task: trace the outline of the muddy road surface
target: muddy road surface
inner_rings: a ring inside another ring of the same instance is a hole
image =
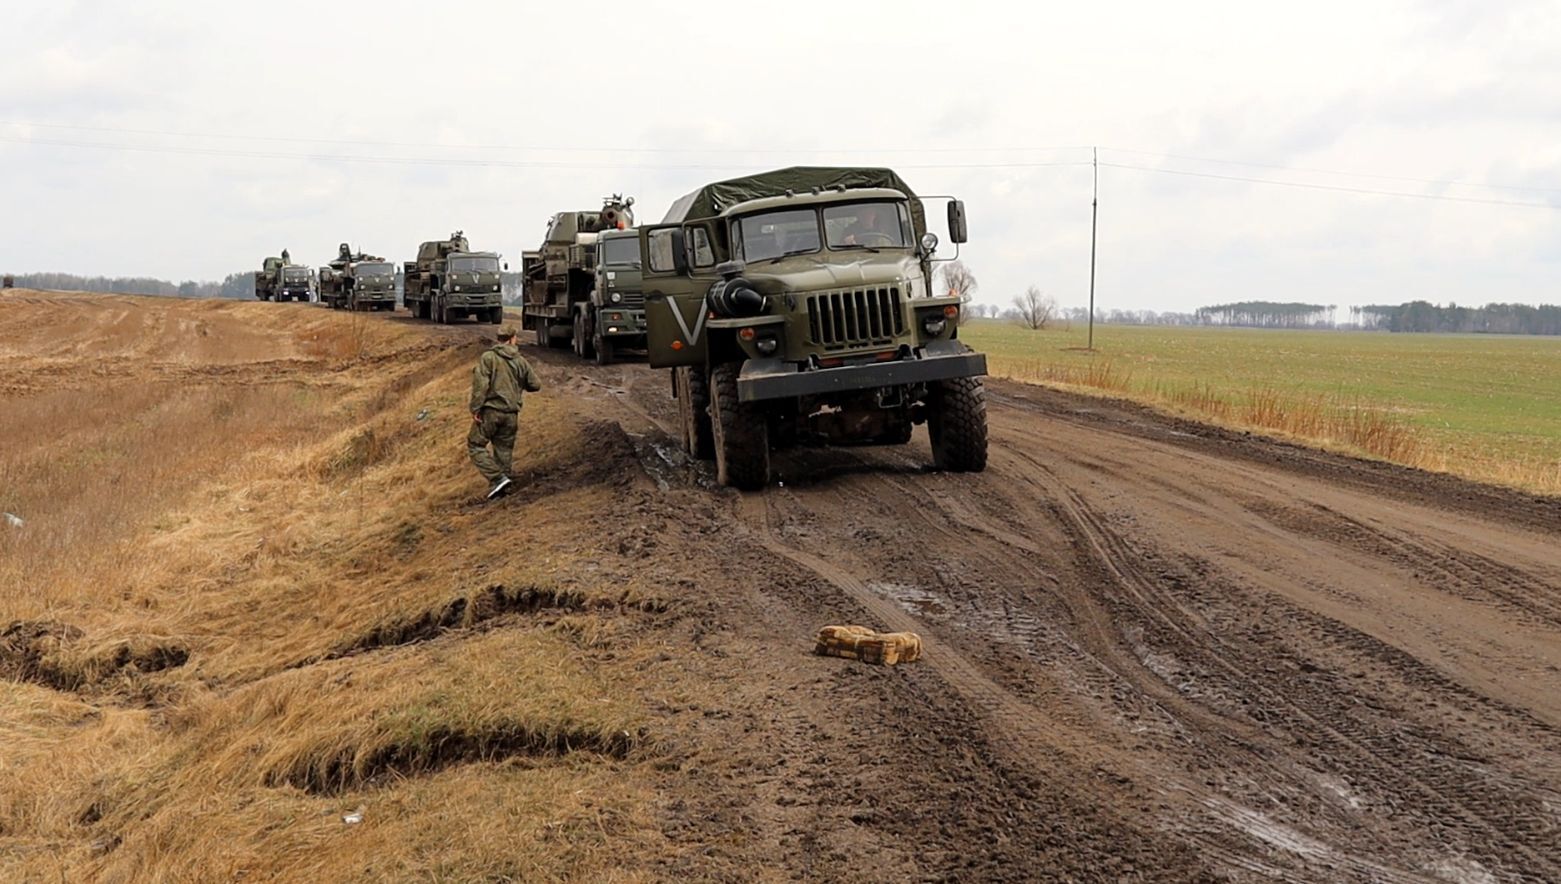
[[[924,430],[908,446],[795,452],[778,457],[776,485],[746,496],[714,487],[709,466],[691,463],[676,448],[677,415],[665,375],[634,364],[601,368],[527,346],[554,394],[568,396],[583,417],[623,428],[654,483],[659,536],[644,549],[645,568],[681,582],[691,641],[709,652],[702,672],[721,702],[666,714],[687,741],[687,756],[668,768],[663,827],[672,840],[698,848],[665,872],[724,878],[756,867],[804,878],[1011,880],[1561,881],[1561,502],[1331,455],[1156,415],[1130,406],[989,380],[990,468],[979,476],[932,473]],[[834,622],[921,633],[924,661],[888,670],[809,656],[813,631]]]

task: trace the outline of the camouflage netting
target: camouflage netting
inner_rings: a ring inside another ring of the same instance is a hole
[[[726,208],[747,200],[784,195],[787,189],[803,195],[815,187],[824,188],[839,186],[850,188],[892,188],[909,195],[915,230],[925,230],[925,223],[922,205],[906,182],[890,169],[863,167],[812,167],[798,166],[712,183],[686,195],[673,203],[662,223],[673,224],[695,219],[713,217]]]

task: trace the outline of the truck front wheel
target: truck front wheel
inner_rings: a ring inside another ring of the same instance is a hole
[[[740,363],[727,363],[714,367],[710,380],[714,445],[718,483],[743,490],[760,490],[769,483],[769,451],[768,428],[764,415],[756,405],[739,401],[737,381],[740,369]]]
[[[953,472],[980,472],[986,468],[988,440],[984,387],[980,377],[968,377],[935,382],[929,391],[928,425],[935,468]]]
[[[693,457],[702,460],[711,460],[714,456],[713,428],[709,412],[710,399],[707,380],[700,369],[683,366],[675,369],[676,390],[682,427],[684,450]]]

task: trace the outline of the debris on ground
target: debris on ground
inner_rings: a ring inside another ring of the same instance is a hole
[[[11,513],[7,512],[3,514],[4,521],[11,527],[16,528],[22,528],[25,523],[23,519]]]
[[[823,656],[835,656],[880,665],[891,665],[915,661],[921,656],[921,640],[918,634],[908,632],[892,633],[878,633],[866,627],[848,625],[844,626],[826,626],[820,629],[814,653]]]

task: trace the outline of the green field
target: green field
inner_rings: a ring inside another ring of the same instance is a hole
[[[961,338],[988,355],[993,375],[1093,389],[1228,422],[1279,430],[1336,447],[1484,479],[1561,493],[1561,339],[1529,336],[1455,335],[1173,327],[1095,326],[1095,352],[1087,352],[1084,325],[1038,332],[987,319],[962,327]],[[1365,423],[1399,441],[1379,444],[1360,427]]]

